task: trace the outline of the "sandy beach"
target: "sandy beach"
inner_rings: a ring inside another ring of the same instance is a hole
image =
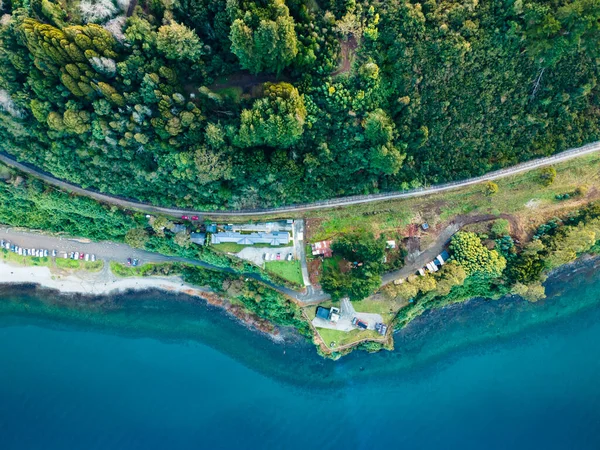
[[[162,277],[135,277],[123,278],[114,276],[106,263],[101,271],[97,272],[77,271],[78,272],[52,271],[47,267],[35,266],[18,266],[0,260],[0,283],[20,284],[33,283],[45,288],[52,289],[67,294],[73,293],[91,295],[105,295],[132,290],[142,291],[140,290],[158,289],[170,292],[179,293],[205,298],[211,295],[210,291],[183,283],[178,276]]]

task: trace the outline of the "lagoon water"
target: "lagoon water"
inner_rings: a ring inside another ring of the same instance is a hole
[[[65,299],[24,287],[0,290],[0,449],[377,449],[600,449],[600,277],[593,266],[549,281],[550,299],[534,305],[514,298],[493,302],[479,300],[429,313],[396,335],[396,351],[369,355],[358,352],[336,362],[321,360],[311,346],[300,341],[282,346],[244,328],[223,314],[199,301],[157,293],[134,294],[99,300]]]

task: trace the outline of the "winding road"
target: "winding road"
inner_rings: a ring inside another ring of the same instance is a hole
[[[490,172],[482,176],[470,178],[466,180],[406,191],[336,198],[307,204],[299,204],[283,207],[249,210],[207,211],[160,207],[84,188],[58,179],[50,174],[28,164],[19,162],[11,156],[5,153],[0,153],[0,161],[8,166],[37,177],[51,185],[72,193],[93,198],[99,201],[149,213],[160,214],[176,217],[183,215],[203,215],[212,217],[253,216],[262,216],[277,213],[287,213],[308,211],[354,205],[389,200],[425,196],[476,184],[486,181],[499,179],[545,166],[561,162],[600,151],[600,140],[577,148],[573,148],[551,156],[529,161],[501,170]]]

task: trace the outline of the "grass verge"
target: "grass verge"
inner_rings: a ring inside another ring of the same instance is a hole
[[[273,261],[265,262],[265,270],[278,276],[297,285],[302,286],[304,285],[301,269],[300,261],[295,260],[291,261]]]

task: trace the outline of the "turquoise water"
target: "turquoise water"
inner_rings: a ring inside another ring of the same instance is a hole
[[[535,305],[514,299],[489,302],[478,300],[425,315],[396,336],[396,351],[370,355],[357,353],[337,362],[321,360],[310,346],[299,340],[282,346],[247,330],[203,302],[156,293],[121,296],[92,302],[77,298],[69,300],[23,288],[0,291],[0,449],[341,449],[399,448],[416,449],[600,449],[600,278],[593,267],[552,280],[549,284],[550,299]]]

